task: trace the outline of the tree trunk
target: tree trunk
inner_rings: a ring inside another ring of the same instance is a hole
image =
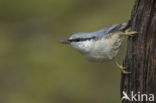
[[[127,71],[131,71],[131,74],[126,75],[122,74],[121,83],[121,98],[126,95],[122,92],[125,92],[130,99],[131,100],[125,99],[123,97],[122,103],[156,103],[156,0],[136,0],[134,7],[132,11],[131,21],[131,25],[132,31],[136,31],[139,33],[133,37],[129,37],[128,40],[127,50],[127,54],[123,63],[126,68],[127,66]],[[153,95],[154,97],[154,101],[152,101],[153,99]],[[142,95],[145,94],[147,95]]]

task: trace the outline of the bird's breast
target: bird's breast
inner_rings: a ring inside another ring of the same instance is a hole
[[[95,41],[97,42],[91,43],[91,44],[89,48],[90,48],[89,52],[82,54],[84,55],[86,59],[94,61],[106,61],[111,60],[118,54],[119,48],[121,44],[122,40],[122,39],[123,38],[118,35],[112,35],[111,37],[106,39],[107,38],[102,38],[102,39]]]

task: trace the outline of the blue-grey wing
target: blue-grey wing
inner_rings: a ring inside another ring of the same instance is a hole
[[[113,33],[114,32],[119,31],[121,27],[121,24],[117,24],[110,26],[106,28],[100,30],[92,33],[91,34],[98,38],[102,38],[103,37],[107,38],[111,36]]]

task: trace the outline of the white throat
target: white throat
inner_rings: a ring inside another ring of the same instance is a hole
[[[71,46],[79,51],[79,52],[84,53],[90,52],[93,45],[93,40],[85,40],[87,41],[75,42],[71,43]]]

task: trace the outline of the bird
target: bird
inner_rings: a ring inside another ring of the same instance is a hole
[[[126,67],[124,67],[118,63],[116,59],[115,58],[117,55],[120,49],[120,47],[125,36],[132,36],[138,33],[135,31],[130,31],[129,26],[130,28],[131,21],[129,20],[128,22],[121,24],[115,24],[111,26],[105,28],[97,31],[96,32],[84,33],[76,33],[72,35],[66,40],[60,40],[60,42],[64,44],[68,44],[72,46],[74,48],[84,56],[87,60],[97,62],[102,62],[113,61],[121,71],[124,74],[130,74],[131,72],[126,71]]]

